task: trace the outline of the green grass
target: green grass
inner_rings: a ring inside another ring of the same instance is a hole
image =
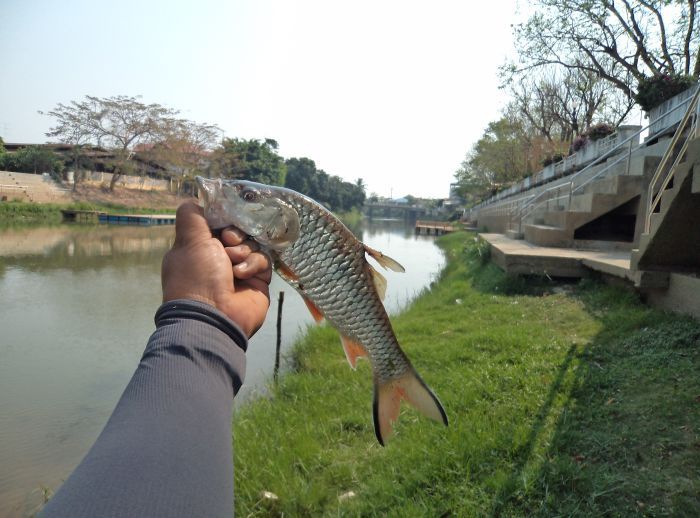
[[[111,203],[105,203],[93,204],[85,202],[77,202],[66,204],[39,203],[15,201],[0,202],[0,225],[11,225],[27,223],[58,223],[62,220],[61,210],[93,210],[124,214],[152,214],[175,213],[174,210],[165,209],[137,208]]]
[[[294,349],[295,372],[284,376],[270,397],[245,405],[234,418],[236,513],[241,516],[287,515],[492,516],[555,516],[700,515],[700,324],[694,320],[653,310],[639,303],[633,293],[588,281],[572,286],[543,279],[511,279],[489,263],[486,251],[471,234],[455,233],[440,239],[449,261],[439,281],[393,321],[397,336],[419,372],[441,398],[451,421],[447,429],[404,407],[395,436],[384,449],[374,439],[371,414],[372,384],[368,362],[361,362],[356,373],[348,368],[336,332],[326,326],[312,329]],[[278,495],[278,501],[260,497],[264,490]],[[342,500],[338,497],[350,490],[357,496]]]

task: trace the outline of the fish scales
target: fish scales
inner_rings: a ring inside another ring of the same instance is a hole
[[[367,356],[371,364],[375,387],[373,413],[376,436],[382,445],[391,434],[393,422],[398,418],[400,401],[406,400],[427,416],[447,425],[447,417],[439,401],[417,373],[399,346],[375,284],[381,276],[366,262],[366,253],[375,258],[382,266],[404,271],[398,263],[380,253],[366,247],[332,214],[312,200],[291,190],[236,180],[226,181],[204,179],[198,176],[197,180],[204,197],[205,215],[213,228],[234,224],[254,238],[276,258],[278,273],[300,293],[316,316],[326,318],[340,333],[348,360],[353,368],[357,357]]]
[[[300,285],[306,291],[316,294],[319,308],[326,318],[341,332],[360,341],[366,348],[371,361],[377,366],[376,374],[380,382],[398,377],[410,369],[410,363],[399,347],[381,301],[375,291],[369,294],[361,289],[373,282],[365,266],[364,247],[351,235],[344,236],[344,242],[353,244],[336,249],[354,275],[348,276],[344,275],[331,265],[324,263],[325,256],[322,252],[334,246],[336,241],[332,236],[349,234],[346,228],[322,216],[304,200],[287,199],[298,210],[304,226],[314,230],[308,233],[314,238],[296,240],[280,255],[280,259],[293,270],[308,257],[309,244],[314,243],[313,251],[318,255],[311,266],[298,271]],[[334,289],[344,293],[343,300],[330,296]],[[347,317],[346,303],[350,303],[352,318]],[[328,232],[322,235],[315,231],[322,227]],[[387,342],[396,347],[386,347]]]

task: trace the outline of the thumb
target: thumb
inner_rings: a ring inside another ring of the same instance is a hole
[[[211,238],[212,234],[203,213],[203,209],[197,205],[194,201],[187,201],[178,208],[176,215],[176,234],[175,245],[183,245]]]

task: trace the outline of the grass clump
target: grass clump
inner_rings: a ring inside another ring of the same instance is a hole
[[[451,421],[447,429],[404,407],[393,440],[383,449],[374,438],[371,414],[372,384],[369,363],[361,361],[355,373],[348,368],[336,332],[325,326],[312,329],[294,349],[295,372],[283,377],[269,399],[260,399],[242,407],[234,421],[236,484],[236,512],[241,515],[539,516],[564,515],[700,515],[700,377],[700,325],[694,320],[653,310],[639,303],[634,294],[588,281],[566,286],[548,279],[510,279],[483,258],[473,234],[455,233],[439,239],[448,259],[439,281],[393,321],[397,337],[418,371],[440,397]],[[262,497],[264,490],[278,495],[278,500]]]

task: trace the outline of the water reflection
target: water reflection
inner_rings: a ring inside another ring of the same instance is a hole
[[[22,516],[30,513],[42,501],[41,487],[56,488],[77,464],[101,430],[137,364],[148,336],[154,329],[153,314],[160,302],[160,266],[163,254],[172,246],[174,227],[143,227],[63,225],[59,226],[0,230],[0,424],[0,516]],[[363,226],[360,232],[365,243],[393,257],[407,268],[405,274],[382,272],[388,278],[387,309],[395,313],[432,280],[442,263],[442,255],[427,237],[417,237],[400,221],[380,221]],[[237,402],[265,389],[274,361],[276,302],[280,289],[285,291],[282,351],[288,351],[298,334],[313,322],[301,298],[276,276],[271,285],[272,308],[266,322],[249,346],[246,382]],[[338,342],[338,356],[343,354]]]
[[[57,227],[45,227],[18,229],[11,229],[0,231],[0,263],[7,265],[16,265],[28,270],[37,271],[49,269],[66,268],[73,270],[128,267],[132,265],[161,259],[164,253],[171,247],[174,240],[174,226],[164,226],[141,227],[135,226],[108,226],[65,225]]]

